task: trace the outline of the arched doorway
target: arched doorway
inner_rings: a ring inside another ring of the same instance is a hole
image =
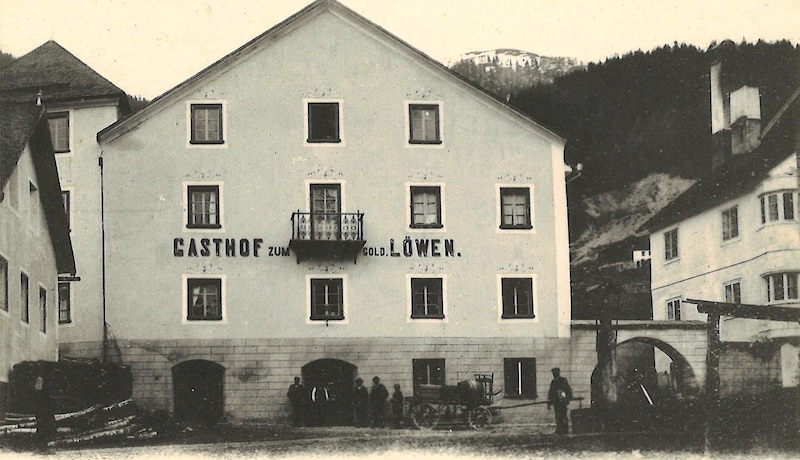
[[[302,368],[302,377],[310,393],[311,403],[309,422],[313,425],[353,425],[352,396],[357,367],[347,362],[335,359],[321,359],[306,364]]]
[[[646,431],[663,434],[670,433],[689,436],[701,432],[698,415],[700,389],[694,371],[686,358],[672,346],[658,339],[643,337],[636,337],[617,344],[612,350],[611,365],[604,369],[601,365],[596,366],[591,377],[591,392],[593,416],[599,424],[599,429],[623,431]]]
[[[616,387],[616,402],[627,405],[652,405],[659,401],[679,399],[693,399],[699,395],[701,388],[697,380],[693,369],[687,359],[671,345],[658,339],[646,337],[634,337],[614,346],[614,365],[611,377],[605,379]],[[601,380],[603,379],[602,370],[599,366],[594,369],[591,379],[591,395],[593,401],[602,400]]]
[[[223,385],[225,368],[217,363],[203,360],[191,360],[178,364],[172,368],[174,399],[174,415],[175,419],[183,422],[212,425],[221,419],[224,413],[223,402]]]

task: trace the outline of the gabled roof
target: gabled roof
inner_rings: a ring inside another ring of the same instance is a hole
[[[249,49],[287,35],[289,31],[321,13],[328,10],[348,17],[368,29],[416,55],[424,62],[435,67],[459,83],[468,87],[471,91],[526,122],[554,142],[565,143],[563,138],[523,113],[505,103],[492,94],[469,81],[376,24],[351,10],[335,0],[316,0],[298,12],[245,44],[153,100],[150,104],[128,117],[122,119],[100,131],[97,136],[98,142],[105,142],[113,139],[142,123],[153,113],[158,112],[163,104],[167,104],[183,90],[211,75],[236,63]]]
[[[119,100],[121,107],[128,113],[130,109],[125,92],[99,74],[56,42],[51,40],[20,57],[4,68],[0,74],[0,87],[6,100],[27,101],[34,102],[40,90],[43,103],[84,101],[93,99],[114,98]]]
[[[664,208],[641,227],[639,231],[653,232],[670,226],[750,192],[766,179],[771,170],[791,156],[796,154],[800,135],[800,88],[798,88],[761,133],[761,144],[751,152],[732,156],[708,177],[698,180],[695,184]]]
[[[30,103],[20,103],[3,99],[4,94],[0,93],[0,189],[4,188],[27,146],[29,146],[37,178],[40,196],[50,236],[55,253],[58,272],[72,274],[76,273],[74,255],[61,193],[59,178],[49,130],[43,107]]]

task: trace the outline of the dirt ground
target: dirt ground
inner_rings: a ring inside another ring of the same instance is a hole
[[[714,454],[705,453],[700,437],[692,439],[640,433],[579,434],[560,436],[553,434],[554,426],[547,425],[498,424],[477,432],[462,425],[441,426],[434,430],[419,430],[407,428],[302,427],[298,428],[282,425],[239,425],[221,424],[205,428],[163,424],[146,437],[131,438],[125,437],[108,438],[66,446],[39,448],[32,444],[32,434],[0,438],[0,459],[50,458],[56,459],[223,458],[227,459],[254,458],[380,458],[384,460],[423,458],[428,459],[473,458],[613,458],[617,460],[621,458],[798,458],[799,452],[785,452],[762,445],[751,446],[745,451],[728,450]]]

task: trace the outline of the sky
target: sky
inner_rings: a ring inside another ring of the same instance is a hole
[[[800,0],[548,0],[339,0],[343,4],[440,62],[447,64],[466,52],[502,48],[520,49],[545,56],[568,56],[585,63],[602,61],[609,57],[637,50],[648,51],[666,44],[683,43],[706,49],[712,41],[732,40],[753,42],[786,39],[800,44]],[[0,50],[18,57],[51,39],[56,41],[106,78],[130,94],[151,99],[165,92],[309,4],[308,0],[0,0]]]

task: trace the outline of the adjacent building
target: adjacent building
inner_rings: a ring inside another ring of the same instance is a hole
[[[800,90],[794,92],[775,115],[763,123],[758,88],[747,86],[733,86],[725,71],[723,60],[719,59],[711,65],[711,119],[715,169],[710,176],[702,179],[647,223],[652,251],[652,290],[654,320],[705,320],[706,316],[689,299],[748,306],[799,308],[798,281],[800,274],[800,192],[798,161]],[[720,327],[721,340],[728,343],[727,353],[736,362],[727,366],[733,371],[722,375],[723,390],[734,392],[742,390],[763,391],[766,385],[779,383],[785,387],[796,387],[799,381],[797,340],[800,330],[796,323],[737,317],[723,317]],[[760,356],[753,343],[765,345]],[[778,350],[772,354],[767,349]]]
[[[74,276],[76,269],[65,213],[63,212],[58,175],[45,110],[34,100],[18,100],[15,95],[0,92],[0,419],[4,418],[9,402],[9,373],[14,365],[23,361],[57,359],[57,309],[59,276]]]
[[[410,397],[417,383],[455,383],[481,373],[494,374],[496,387],[508,398],[545,398],[551,366],[571,368],[568,234],[562,138],[459,77],[408,44],[333,0],[319,0],[159,97],[143,109],[99,131],[96,147],[102,162],[99,235],[104,235],[105,286],[103,302],[77,303],[74,317],[94,326],[106,319],[114,337],[89,334],[63,344],[64,354],[93,357],[106,348],[133,369],[135,401],[142,407],[169,411],[178,418],[282,421],[289,415],[286,389],[297,375],[310,387],[325,385],[335,397],[328,412],[329,423],[350,423],[349,397],[354,379],[378,376],[389,386],[398,383]],[[588,376],[594,364],[591,349],[580,374]],[[575,391],[588,390],[588,378]]]
[[[62,351],[69,355],[69,343],[88,341],[102,341],[104,335],[111,334],[105,328],[102,314],[104,298],[103,284],[102,183],[102,170],[98,160],[101,152],[95,134],[131,111],[126,94],[56,42],[49,41],[15,60],[3,69],[1,86],[4,92],[19,101],[32,104],[38,102],[45,111],[45,120],[49,127],[61,185],[61,197],[67,216],[67,223],[75,252],[76,264],[80,272],[80,283],[76,277],[61,277],[58,287],[58,296],[53,295],[54,303],[58,298],[58,311],[59,339]],[[101,348],[93,358],[103,358]]]

